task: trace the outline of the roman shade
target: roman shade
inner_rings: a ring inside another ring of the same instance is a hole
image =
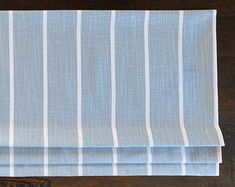
[[[216,49],[216,10],[172,11],[94,11],[89,10],[49,11],[0,11],[0,176],[82,176],[169,175],[215,176],[219,174],[219,164],[222,160],[221,149],[224,143],[218,122],[217,54]]]

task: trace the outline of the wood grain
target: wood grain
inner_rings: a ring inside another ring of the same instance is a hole
[[[219,89],[219,106],[220,124],[224,137],[226,146],[223,149],[223,163],[221,164],[219,177],[57,177],[45,178],[41,177],[29,178],[0,178],[0,187],[29,187],[33,186],[38,187],[76,187],[80,186],[85,187],[162,187],[235,187],[235,0],[46,0],[0,0],[0,9],[7,10],[20,10],[61,9],[157,9],[217,9],[218,11],[217,33],[218,43],[218,67]]]

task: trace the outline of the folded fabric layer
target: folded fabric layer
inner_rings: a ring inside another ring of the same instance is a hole
[[[1,28],[0,65],[0,92],[1,96],[0,117],[0,146],[33,147],[91,147],[170,146],[224,146],[222,135],[218,125],[216,69],[215,11],[207,10],[205,11],[41,11],[0,11]]]
[[[175,148],[166,148],[156,147],[150,148],[151,152],[152,160],[149,162],[148,155],[149,157],[147,148],[140,147],[138,148],[85,148],[81,149],[69,148],[48,148],[48,162],[50,165],[57,164],[55,165],[64,164],[74,164],[107,163],[140,163],[205,163],[221,163],[222,160],[221,149],[220,147],[204,147],[196,148],[198,147]],[[44,148],[14,148],[14,164],[44,164]],[[0,164],[8,164],[10,157],[10,148],[0,148]],[[116,149],[117,156],[117,160],[114,160],[113,153],[114,149]],[[185,149],[185,159],[182,153],[182,149]],[[79,159],[82,154],[82,160]]]
[[[150,175],[163,176],[161,175],[172,176],[218,176],[219,172],[219,163],[209,164],[184,164],[186,165],[178,164],[95,164],[73,165],[47,165],[48,172],[47,176],[117,176],[140,175],[145,176]],[[44,176],[44,171],[45,165],[14,165],[15,171],[13,176]],[[10,169],[9,165],[0,165],[1,169],[0,172],[0,176],[10,176]]]

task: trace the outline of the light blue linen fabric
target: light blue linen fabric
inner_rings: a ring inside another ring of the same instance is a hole
[[[221,163],[222,159],[221,151],[220,147],[203,147],[195,148],[189,147],[185,148],[186,156],[185,162],[182,158],[181,148],[170,148],[154,147],[151,148],[152,156],[152,163],[183,163],[181,162],[190,163]],[[48,151],[49,164],[79,164],[78,156],[79,152],[83,152],[83,159],[82,163],[86,164],[99,163],[114,163],[113,156],[113,152],[112,148],[84,148],[80,149],[72,148],[49,148]],[[31,147],[33,148],[26,147],[28,148],[14,148],[15,157],[14,158],[14,164],[44,164],[44,148]],[[117,148],[117,163],[148,163],[148,156],[147,151],[145,147],[140,147],[138,148]],[[9,148],[0,148],[0,165],[9,164]]]
[[[218,163],[222,161],[221,148],[224,144],[218,121],[218,104],[216,48],[216,10],[180,11],[91,11],[87,10],[79,11],[72,10],[68,11],[60,11],[0,11],[0,176],[37,176],[115,175],[218,175]]]
[[[110,147],[114,146],[111,124],[111,66],[110,33],[111,11],[82,11],[81,18],[81,90],[77,90],[77,19],[77,11],[48,11],[47,18],[47,44],[48,128],[49,147],[78,147],[77,118],[77,95],[80,91],[82,96],[81,111],[82,121],[83,147]],[[190,146],[218,146],[223,145],[223,141],[219,139],[216,128],[219,124],[214,124],[214,96],[213,57],[213,31],[212,27],[213,11],[185,11],[183,19],[183,36],[182,40],[183,50],[183,73],[184,123]],[[14,146],[31,147],[44,147],[43,132],[43,87],[43,29],[43,11],[13,11],[13,46],[14,52],[13,56],[14,62]],[[145,120],[145,70],[144,27],[145,11],[116,11],[115,18],[115,32],[116,110],[116,129],[119,146],[149,146],[149,143]],[[150,122],[153,139],[153,146],[180,146],[184,145],[179,119],[179,100],[178,91],[179,87],[178,70],[178,37],[179,11],[150,11],[149,16],[148,33],[150,93]],[[0,146],[8,146],[9,112],[9,80],[9,63],[8,40],[9,36],[8,13],[3,11],[0,14],[1,19],[2,51],[0,58],[3,71],[0,81],[2,98],[0,114],[1,118],[0,132],[2,133],[0,141]]]
[[[186,164],[186,174],[183,176],[217,176],[218,174],[217,169],[219,164]],[[83,171],[83,175],[88,176],[113,176],[112,170],[113,166],[112,164],[86,164],[82,165]],[[136,175],[147,176],[147,164],[117,164],[117,176],[134,176]],[[154,176],[182,176],[181,168],[181,164],[152,164],[153,171],[151,175]],[[78,176],[78,165],[48,165],[48,176]],[[15,176],[44,176],[44,165],[15,165]],[[0,170],[0,176],[9,176],[9,165],[1,165],[2,170]]]

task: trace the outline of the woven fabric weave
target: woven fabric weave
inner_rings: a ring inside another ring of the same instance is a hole
[[[0,168],[2,176],[22,176],[105,175],[218,175],[218,165],[222,161],[221,148],[224,142],[218,123],[218,108],[216,38],[216,10],[174,11],[112,11],[70,10],[68,11],[0,11]]]

